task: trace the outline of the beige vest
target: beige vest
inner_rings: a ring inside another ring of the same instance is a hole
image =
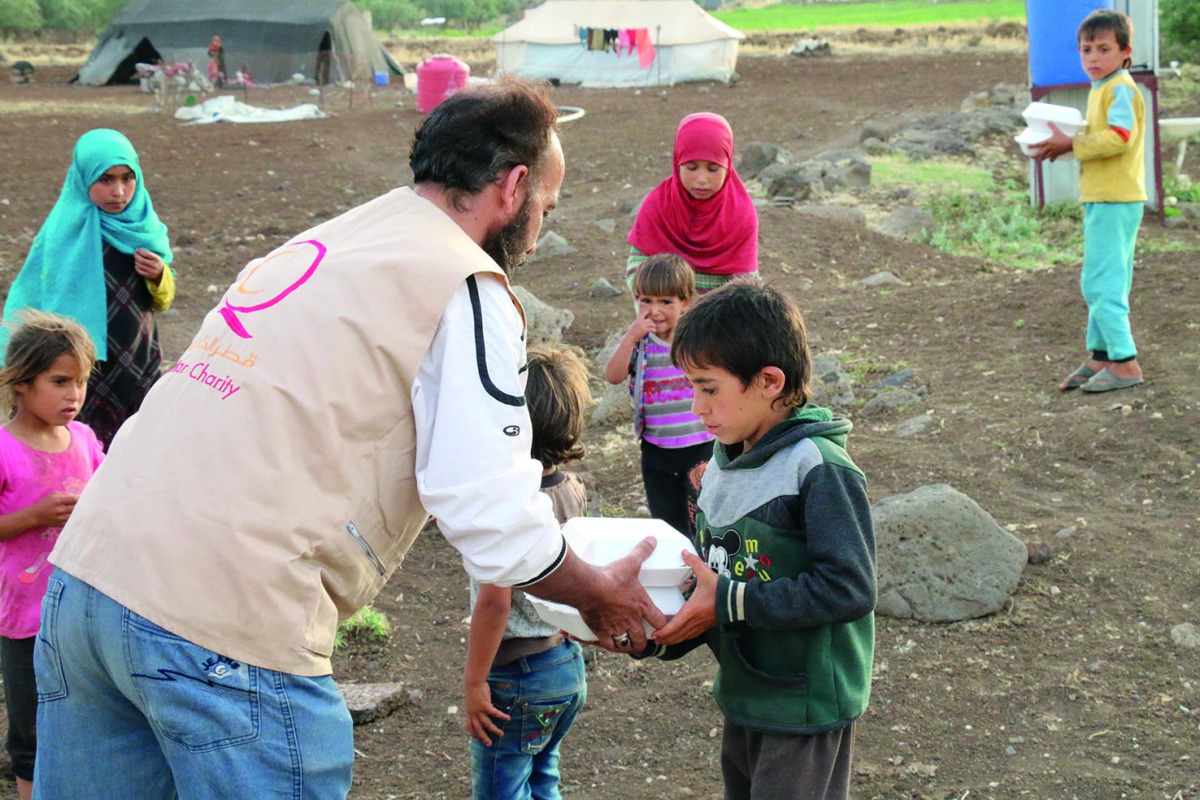
[[[105,462],[83,494],[51,557],[52,562],[158,625],[233,660],[299,675],[328,675],[336,623],[373,598],[396,568],[428,517],[419,501],[414,475],[415,439],[410,389],[452,293],[473,273],[502,274],[493,261],[443,212],[408,189],[398,189],[304,233],[243,270],[172,370],[153,387],[139,413],[122,428]]]

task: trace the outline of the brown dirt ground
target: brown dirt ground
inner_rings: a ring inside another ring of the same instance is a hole
[[[892,419],[857,423],[851,450],[870,478],[873,500],[941,481],[966,492],[1024,540],[1051,544],[1053,558],[1029,567],[1009,607],[991,618],[941,626],[880,618],[872,705],[860,723],[853,792],[856,798],[1046,798],[1200,798],[1200,658],[1170,643],[1171,626],[1198,619],[1197,452],[1200,298],[1196,232],[1166,230],[1148,216],[1132,305],[1148,384],[1115,396],[1060,395],[1053,386],[1079,360],[1084,314],[1075,265],[1018,272],[776,208],[761,209],[763,274],[801,302],[818,351],[837,351],[873,379],[905,365],[919,372],[936,426],[915,440],[896,437]],[[180,280],[178,301],[160,322],[168,357],[179,353],[204,313],[242,265],[311,225],[409,180],[405,150],[418,117],[410,94],[329,92],[330,119],[295,124],[185,126],[144,110],[150,99],[130,88],[82,89],[62,84],[71,69],[47,65],[36,87],[0,86],[0,286],[9,284],[60,186],[74,139],[92,126],[119,127],[136,143],[159,212],[171,228]],[[643,92],[557,89],[557,101],[588,111],[563,131],[569,167],[561,205],[547,226],[573,242],[578,254],[530,264],[519,280],[546,301],[577,314],[567,338],[592,352],[627,322],[628,298],[591,300],[586,289],[598,275],[616,282],[623,268],[628,217],[621,212],[666,174],[675,124],[686,113],[709,108],[729,116],[740,141],[770,140],[803,156],[853,141],[864,118],[897,124],[914,112],[952,110],[972,91],[1026,80],[1024,55],[1015,49],[933,49],[894,54],[858,53],[821,59],[746,55],[736,85],[693,84]],[[465,797],[469,792],[469,760],[459,705],[466,609],[465,581],[456,558],[436,533],[424,534],[377,603],[396,628],[385,645],[355,644],[334,659],[338,680],[402,681],[421,697],[384,719],[358,728],[354,799]],[[640,664],[602,652],[590,669],[590,703],[564,746],[563,793],[579,798],[718,798],[721,794],[717,760],[721,719],[708,694],[714,666],[699,651],[678,664]],[[612,514],[632,514],[642,501],[633,436],[623,425],[588,429],[592,455],[578,469]],[[252,91],[249,102],[280,107],[310,99],[302,89]],[[889,292],[863,289],[859,280],[887,268],[909,284]],[[594,223],[615,218],[612,234]],[[1200,174],[1200,151],[1188,165]]]

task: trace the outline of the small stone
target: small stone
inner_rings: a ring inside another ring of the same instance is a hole
[[[1055,534],[1055,538],[1064,539],[1072,537],[1077,532],[1078,528],[1074,525],[1071,525],[1059,530]]]
[[[1028,563],[1036,565],[1043,564],[1051,560],[1055,554],[1053,550],[1048,544],[1041,542],[1032,542],[1027,543],[1028,557]]]
[[[1192,649],[1200,648],[1200,631],[1191,623],[1183,623],[1172,628],[1170,634],[1172,642],[1179,646]]]
[[[875,288],[885,286],[905,286],[906,284],[894,274],[888,271],[880,271],[862,280],[862,284],[868,288]]]

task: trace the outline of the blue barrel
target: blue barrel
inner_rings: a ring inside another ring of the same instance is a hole
[[[1026,0],[1026,10],[1031,82],[1033,86],[1040,87],[1091,82],[1081,66],[1077,45],[1077,29],[1082,20],[1095,9],[1114,9],[1114,0]]]

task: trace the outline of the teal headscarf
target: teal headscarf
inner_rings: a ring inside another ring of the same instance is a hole
[[[28,307],[73,318],[87,329],[95,345],[99,360],[107,360],[107,305],[103,258],[103,241],[128,255],[140,248],[156,253],[169,265],[173,258],[166,228],[154,211],[134,147],[122,133],[109,129],[94,129],[79,137],[60,196],[33,242],[24,265],[10,289],[3,310],[4,327],[0,335],[0,363],[18,312]],[[137,183],[131,203],[119,214],[105,213],[89,199],[90,186],[108,170],[117,166],[127,166],[134,172]]]

